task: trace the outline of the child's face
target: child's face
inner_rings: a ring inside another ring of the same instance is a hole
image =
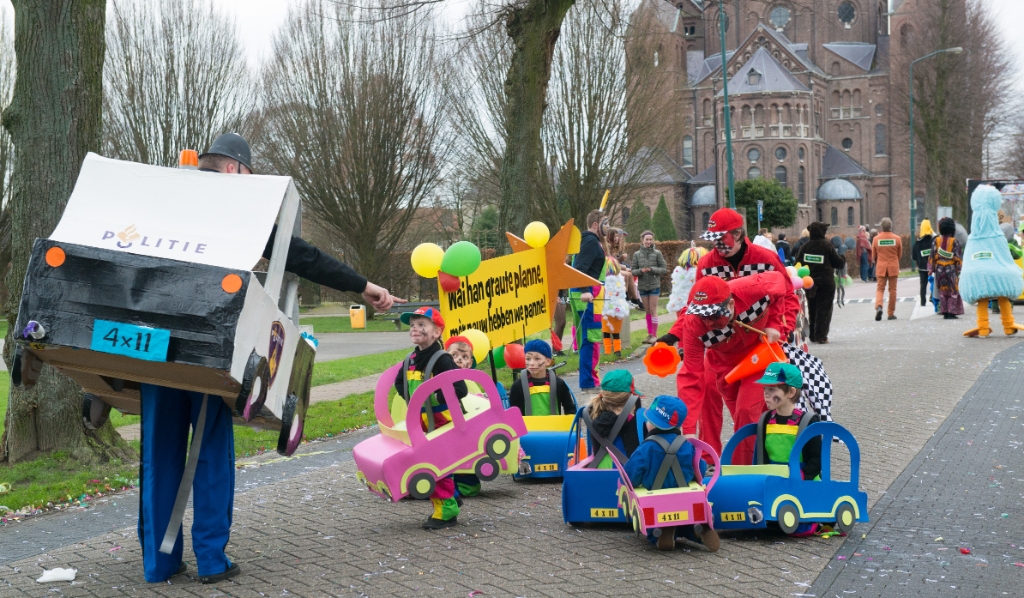
[[[448,353],[452,356],[457,366],[462,369],[468,369],[472,368],[472,361],[473,357],[471,348],[465,343],[453,343],[448,349]]]
[[[768,410],[777,410],[781,407],[785,407],[794,405],[793,397],[795,397],[794,389],[780,385],[765,385],[763,390],[765,403]]]
[[[436,326],[429,318],[423,317],[413,317],[410,321],[410,338],[412,342],[422,348],[427,347],[438,340],[441,335],[441,329]]]
[[[551,360],[550,360],[540,353],[534,352],[529,352],[525,354],[525,362],[527,370],[532,374],[538,374],[543,372],[551,365]]]

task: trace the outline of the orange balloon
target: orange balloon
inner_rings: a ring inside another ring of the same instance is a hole
[[[806,276],[802,278],[803,283],[803,287],[804,289],[808,289],[812,287],[814,283],[812,278],[810,276]]]

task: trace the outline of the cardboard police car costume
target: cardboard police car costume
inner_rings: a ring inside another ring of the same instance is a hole
[[[222,397],[238,418],[259,425],[281,428],[278,451],[290,456],[301,440],[315,352],[314,344],[301,336],[297,327],[297,279],[285,283],[284,268],[291,234],[277,235],[266,278],[262,281],[250,270],[259,261],[275,223],[281,231],[298,231],[299,197],[290,178],[273,176],[225,176],[114,160],[88,154],[61,220],[49,239],[36,239],[29,263],[14,336],[18,344],[12,378],[16,383],[46,362],[77,382],[85,392],[125,413],[140,414],[142,383]]]

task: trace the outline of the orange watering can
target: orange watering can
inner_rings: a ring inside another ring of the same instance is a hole
[[[762,337],[757,347],[741,360],[725,377],[726,383],[732,383],[747,377],[763,373],[771,363],[788,361],[780,343],[769,343]]]
[[[643,362],[647,369],[648,373],[661,377],[665,377],[675,373],[680,362],[680,357],[676,349],[663,342],[657,342],[647,350]]]

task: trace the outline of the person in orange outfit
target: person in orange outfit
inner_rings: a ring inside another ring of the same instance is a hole
[[[899,263],[902,252],[902,242],[900,237],[892,232],[892,220],[884,217],[881,222],[882,232],[875,237],[872,243],[872,262],[875,266],[877,285],[875,306],[876,310],[875,320],[880,322],[882,315],[883,296],[887,284],[889,289],[887,311],[889,320],[897,319],[895,312],[897,285],[900,267]]]
[[[721,452],[721,406],[717,408],[717,428],[714,407],[705,405],[705,397],[721,396],[733,419],[735,431],[749,423],[755,423],[765,408],[762,389],[756,382],[757,376],[751,376],[728,384],[723,378],[761,342],[761,335],[750,328],[764,332],[767,341],[773,343],[784,339],[793,330],[799,306],[790,281],[784,272],[770,271],[726,282],[717,276],[705,276],[694,285],[686,312],[679,317],[670,332],[657,340],[671,345],[679,343],[683,348],[683,363],[677,375],[677,394],[688,406],[688,415],[682,427],[685,436],[694,437],[699,429],[699,438]],[[740,444],[734,455],[733,464],[751,464],[754,443],[747,441]]]

